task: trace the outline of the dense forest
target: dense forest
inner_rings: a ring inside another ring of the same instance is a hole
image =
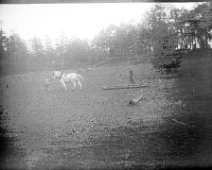
[[[212,11],[209,1],[198,5],[192,10],[180,9],[172,8],[168,9],[162,4],[156,4],[145,16],[145,22],[134,24],[122,24],[118,26],[114,25],[110,25],[106,28],[101,30],[99,34],[90,42],[76,38],[72,39],[67,38],[64,34],[58,37],[57,43],[53,45],[50,38],[46,38],[44,42],[36,36],[28,42],[26,42],[15,32],[9,36],[6,36],[5,32],[1,28],[0,37],[0,52],[1,72],[5,72],[5,68],[12,73],[21,73],[31,71],[35,71],[55,69],[64,69],[73,68],[74,66],[93,65],[104,64],[118,62],[133,62],[135,63],[150,62],[156,66],[161,66],[165,63],[176,60],[175,54],[184,50],[207,49],[212,48]]]

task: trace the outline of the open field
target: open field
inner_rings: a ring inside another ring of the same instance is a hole
[[[1,115],[1,137],[5,143],[1,144],[1,153],[0,164],[2,169],[69,169],[119,169],[137,167],[151,168],[171,166],[211,166],[212,149],[211,145],[212,139],[211,131],[212,127],[211,107],[212,95],[212,71],[208,56],[194,59],[185,58],[180,76],[161,75],[153,70],[151,65],[146,64],[134,65],[122,65],[94,67],[91,71],[81,70],[76,71],[84,76],[83,89],[72,92],[72,86],[68,83],[68,90],[65,94],[60,83],[55,80],[50,87],[50,93],[44,87],[45,79],[52,73],[48,71],[40,73],[33,72],[24,74],[18,79],[16,75],[1,76],[1,104],[4,109]],[[150,87],[130,89],[110,90],[103,90],[102,85],[127,84],[129,81],[129,69],[134,70],[134,78],[137,83],[149,83]],[[129,106],[129,101],[141,94],[143,95],[143,100],[134,106]],[[181,124],[173,120],[178,120]],[[73,70],[65,70],[68,72]]]

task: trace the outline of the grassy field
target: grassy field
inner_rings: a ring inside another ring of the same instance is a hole
[[[83,89],[72,92],[72,85],[68,84],[68,91],[65,93],[60,83],[57,81],[52,82],[49,93],[44,87],[45,79],[51,75],[51,71],[39,73],[33,72],[24,74],[18,79],[16,75],[1,76],[1,105],[4,109],[1,115],[1,135],[7,143],[1,147],[1,157],[0,162],[1,168],[11,169],[15,168],[28,169],[91,169],[93,168],[102,169],[138,167],[150,168],[169,165],[183,166],[208,165],[212,161],[204,159],[211,155],[210,144],[211,136],[207,136],[211,130],[211,126],[203,126],[210,124],[211,119],[208,116],[212,109],[210,108],[211,96],[211,66],[203,67],[197,64],[196,60],[191,63],[190,59],[185,59],[183,68],[180,72],[181,77],[166,75],[161,75],[155,72],[150,64],[128,65],[121,65],[94,67],[91,71],[82,70],[65,70],[65,72],[75,71],[81,74],[85,79],[83,82]],[[110,85],[125,84],[129,83],[129,71],[131,68],[134,73],[134,79],[136,83],[148,83],[150,87],[130,89],[110,90],[103,90],[102,85]],[[141,93],[144,99],[135,106],[129,106],[129,101]],[[204,76],[202,78],[196,68],[204,72]],[[174,122],[173,119],[184,123],[184,125]],[[195,84],[196,89],[192,88]],[[206,105],[209,110],[205,109]],[[205,100],[203,96],[207,96]]]

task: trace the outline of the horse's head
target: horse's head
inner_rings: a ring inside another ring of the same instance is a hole
[[[53,79],[59,79],[61,77],[62,73],[63,72],[57,71],[53,71],[52,78]]]

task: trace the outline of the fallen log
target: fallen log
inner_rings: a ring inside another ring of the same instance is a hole
[[[144,98],[142,97],[144,96],[140,95],[138,96],[134,99],[130,100],[129,104],[131,105],[135,105],[136,104],[141,100]]]
[[[149,85],[147,84],[142,84],[144,85],[140,84],[128,84],[126,85],[103,85],[103,89],[105,90],[109,90],[122,89],[137,88],[149,87]]]
[[[173,118],[172,120],[171,118],[172,121],[178,124],[185,126],[189,126],[189,125],[183,122],[177,120]]]

